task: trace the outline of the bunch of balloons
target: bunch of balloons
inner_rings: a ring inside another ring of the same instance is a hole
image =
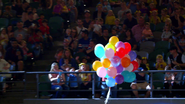
[[[137,54],[133,51],[131,51],[131,45],[127,42],[121,42],[116,36],[112,36],[109,40],[109,42],[105,47],[101,44],[97,44],[95,47],[94,52],[96,56],[100,59],[100,61],[98,60],[93,62],[93,68],[97,73],[98,76],[102,78],[107,78],[106,83],[107,86],[109,87],[113,87],[117,84],[121,84],[124,82],[131,82],[135,80],[136,76],[134,72],[137,68],[138,70],[138,64],[135,60],[137,56]]]

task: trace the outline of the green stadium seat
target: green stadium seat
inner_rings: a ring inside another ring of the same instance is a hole
[[[156,25],[155,31],[159,31],[162,32],[164,27],[165,23],[160,23]]]
[[[138,53],[136,54],[142,57],[146,57],[148,59],[149,54],[147,54],[149,53],[144,51],[135,52]]]
[[[61,30],[63,23],[63,19],[61,17],[57,16],[55,17],[51,17],[49,20],[48,26],[49,24],[51,34],[55,34],[58,33],[59,30]]]
[[[33,2],[29,4],[32,8],[37,8],[35,9],[39,8],[39,2]]]
[[[155,42],[151,41],[148,41],[140,43],[140,51],[144,51],[149,53],[153,52],[153,51],[155,47]]]
[[[131,92],[130,94],[131,91],[120,91],[118,90],[127,89],[131,89],[130,84],[131,86],[131,83],[123,82],[122,84],[118,84],[117,86],[118,92],[117,90],[118,96],[119,97],[120,96],[131,95]]]
[[[155,24],[152,24],[151,22],[150,27],[150,28],[152,31],[153,33],[155,30]]]
[[[153,77],[153,81],[162,80],[161,81],[155,82],[153,82],[153,85],[155,89],[163,89],[164,83],[164,75],[165,77],[164,73],[154,73],[152,79]]]
[[[148,57],[149,61],[155,62],[156,60],[156,56],[160,54],[161,55],[164,57],[164,53],[163,50],[156,50],[154,51],[149,54],[149,59]]]
[[[39,90],[51,90],[51,83],[48,82],[50,82],[49,77],[48,79],[48,75],[42,75],[41,77],[40,75],[39,82],[40,82],[39,86]],[[51,94],[47,91],[40,91],[40,96],[47,96]],[[47,81],[48,83],[46,83]]]
[[[154,32],[153,33],[155,43],[156,42],[163,40],[161,39],[162,33],[163,32],[156,31]]]
[[[5,27],[7,27],[9,23],[9,20],[5,18],[0,18],[0,28]]]
[[[155,46],[155,50],[162,49],[168,49],[166,50],[170,49],[170,42],[166,41],[161,41],[157,42]]]

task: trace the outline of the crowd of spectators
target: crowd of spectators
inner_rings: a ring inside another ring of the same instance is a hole
[[[33,0],[36,2],[41,1],[39,9],[45,10],[46,9],[52,9],[52,16],[56,17],[57,16],[61,17],[64,21],[65,32],[63,34],[64,38],[63,43],[63,47],[57,50],[56,55],[55,53],[56,62],[51,65],[51,72],[60,72],[67,71],[72,72],[91,71],[93,61],[98,60],[94,54],[94,48],[97,43],[99,43],[105,46],[108,42],[111,36],[117,36],[120,41],[127,42],[131,44],[133,50],[137,52],[141,51],[141,44],[147,44],[148,41],[153,42],[154,44],[160,41],[168,43],[172,46],[159,55],[159,53],[155,55],[151,53],[147,52],[148,54],[152,54],[156,60],[152,60],[142,56],[138,55],[137,60],[140,66],[137,71],[158,70],[180,70],[185,69],[185,20],[185,2],[176,0],[108,0],[102,0],[95,6],[93,6],[94,12],[84,8],[83,0],[58,0],[54,1],[50,0]],[[17,22],[15,25],[11,24],[1,29],[0,42],[1,42],[0,51],[0,57],[5,63],[0,71],[8,69],[7,67],[15,66],[15,70],[21,71],[24,70],[24,60],[32,60],[39,57],[44,51],[44,49],[52,46],[52,34],[50,32],[51,27],[47,25],[48,21],[43,14],[37,14],[37,10],[31,7],[28,2],[22,2],[18,0],[11,6],[6,6],[4,11],[2,11],[2,18],[10,19],[15,17],[21,19],[21,22]],[[91,90],[91,82],[83,82],[84,81],[91,81],[91,74],[82,74],[78,75],[74,74],[49,74],[49,78],[52,83],[51,89],[59,91],[55,95],[55,97],[64,97],[73,95],[75,94],[61,93],[60,90],[78,89]],[[164,86],[166,89],[183,88],[181,81],[175,81],[182,79],[184,73],[165,73],[165,82]],[[133,89],[150,89],[151,87],[147,82],[146,75],[149,74],[139,73],[136,76],[136,81],[129,86]],[[176,92],[169,91],[163,94],[169,97],[177,97],[182,95]],[[84,92],[75,95],[75,97],[88,97],[89,92]],[[112,91],[111,97],[117,97],[116,91]],[[103,81],[100,88],[105,89],[107,88]],[[133,91],[135,97],[139,97],[138,91]],[[152,67],[149,62],[155,62],[155,66]],[[31,49],[34,51],[29,51],[28,44],[31,44]],[[106,93],[102,92],[100,96],[105,97]],[[145,97],[149,96],[150,91],[147,91]],[[68,23],[76,25],[71,27]],[[80,85],[76,81],[82,81]],[[79,18],[82,14],[84,18]],[[143,80],[143,82],[136,82],[138,81]],[[158,34],[154,33],[158,32]]]

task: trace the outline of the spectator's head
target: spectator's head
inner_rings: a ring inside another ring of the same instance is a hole
[[[29,12],[28,15],[29,20],[33,20],[33,12]]]
[[[176,55],[177,53],[177,47],[176,46],[172,46],[170,49],[170,52],[172,55]]]
[[[71,6],[74,6],[74,1],[73,0],[69,0],[68,4]]]
[[[136,60],[137,61],[139,66],[140,66],[142,60],[141,56],[137,55]]]
[[[16,39],[12,39],[11,41],[10,39],[11,45],[13,48],[17,48],[18,44]]]
[[[18,34],[16,38],[17,41],[19,42],[23,40],[23,35],[22,34]]]
[[[51,67],[50,72],[54,72],[59,70],[58,63],[55,62],[51,64]]]
[[[71,34],[71,29],[69,28],[67,30],[66,28],[66,33],[69,37]]]
[[[81,62],[86,64],[87,62],[87,58],[85,57],[83,57]]]
[[[157,63],[161,63],[164,62],[163,57],[162,55],[157,55],[156,57],[156,61]]]
[[[115,24],[116,26],[120,24],[120,20],[117,18],[116,17]]]
[[[27,13],[32,12],[33,12],[32,7],[27,7],[26,9]]]
[[[43,13],[41,14],[40,15],[40,19],[44,19],[45,17]]]
[[[164,8],[163,10],[162,8],[161,15],[166,16],[168,12],[167,8]]]
[[[185,13],[185,8],[183,7],[181,7],[181,14],[184,15]]]
[[[21,22],[17,22],[17,28],[19,29],[23,29],[23,23]]]
[[[83,27],[83,21],[80,19],[77,20],[77,24],[79,27]]]
[[[17,0],[16,3],[18,6],[22,5],[22,1],[21,0]]]
[[[142,16],[141,15],[141,11],[139,10],[135,12],[135,16],[138,17]]]
[[[168,17],[165,21],[165,25],[169,25],[171,28],[172,22],[170,18],[169,19]]]
[[[26,1],[24,1],[23,4],[23,8],[25,8],[26,9],[29,5],[30,4]]]
[[[127,7],[125,2],[122,2],[121,4],[121,8],[125,10]]]
[[[85,15],[84,13],[85,18],[90,18],[91,14],[90,16],[90,10],[86,10],[84,11]]]
[[[169,25],[165,25],[164,30],[165,31],[170,31],[170,26]]]
[[[154,9],[156,8],[154,7],[156,7],[154,3],[150,3],[149,6],[151,10]]]
[[[142,8],[146,8],[145,2],[141,2],[140,8],[141,7]]]
[[[151,10],[151,15],[153,16],[157,16],[158,15],[158,11],[157,10],[153,10],[152,12]]]
[[[175,1],[174,4],[174,8],[179,8],[180,7],[180,3],[177,1]]]
[[[69,59],[67,58],[65,58],[64,61],[65,64],[69,64]]]
[[[100,19],[98,18],[95,19],[95,24],[100,24]]]
[[[5,11],[8,11],[6,12],[11,11],[11,6],[6,6],[5,9]]]
[[[117,33],[116,29],[112,29],[112,30],[111,32],[114,37],[115,35],[116,37]]]
[[[178,8],[177,7],[174,11],[175,15],[180,15],[180,9]]]
[[[21,44],[23,47],[27,46],[26,40],[25,42],[24,39],[21,43]]]
[[[32,27],[30,27],[34,30],[38,29],[39,25],[36,23],[32,23]]]
[[[32,12],[34,13],[37,13],[37,9],[35,8],[34,7]]]
[[[151,23],[147,22],[145,24],[145,29],[148,30],[150,29],[150,24]]]
[[[66,5],[65,1],[63,0],[61,2],[61,3],[63,6]]]
[[[94,48],[97,42],[97,41],[93,39],[93,40],[90,41],[89,47]]]
[[[108,5],[109,1],[108,3],[108,0],[104,0],[103,4],[106,5]]]
[[[76,28],[72,28],[71,32],[71,36],[74,37],[78,36],[77,35],[77,32]]]
[[[71,53],[69,49],[65,49],[64,52],[64,58],[68,58],[71,59],[72,57]]]
[[[62,0],[57,0],[57,4],[59,4],[59,6],[62,2]]]
[[[102,10],[102,4],[98,4],[97,7],[97,9],[100,13]]]
[[[114,16],[114,14],[112,10],[109,10],[107,16]]]
[[[6,28],[1,28],[1,34],[6,34]]]
[[[126,39],[128,37],[132,38],[133,36],[131,29],[127,29],[126,32]]]
[[[83,37],[81,38],[87,39],[89,34],[88,30],[83,30],[81,36]]]
[[[104,21],[101,17],[99,20],[100,25],[103,26],[104,22]]]
[[[171,67],[170,66],[166,66],[165,69],[165,71],[171,70]],[[170,72],[166,72],[166,74],[172,74]]]
[[[144,17],[140,16],[138,23],[140,26],[144,26],[145,22]]]
[[[83,71],[86,71],[86,64],[84,63],[80,63],[79,65],[79,69]]]
[[[43,27],[44,25],[46,28],[48,21],[46,19],[42,20]]]
[[[132,20],[132,15],[130,11],[128,11],[127,13],[126,11],[126,16],[128,20]]]
[[[142,57],[142,63],[146,65],[148,62],[147,57]]]
[[[66,39],[64,41],[64,47],[68,47],[69,45],[69,41],[70,40]]]
[[[36,33],[38,36],[42,36],[42,32],[38,29],[37,28]]]
[[[108,37],[109,33],[109,30],[107,29],[103,29],[103,37]]]
[[[7,32],[13,32],[13,25],[9,25],[7,28]]]

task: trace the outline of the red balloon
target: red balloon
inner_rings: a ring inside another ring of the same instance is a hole
[[[121,47],[119,47],[116,51],[116,56],[121,57],[119,58],[123,58],[124,57],[126,53],[125,54],[125,49]]]
[[[126,54],[130,52],[131,51],[131,47],[130,43],[126,42],[124,42],[125,48],[125,52]]]
[[[134,61],[130,62],[132,63],[134,68],[133,68],[132,72],[133,72],[138,69],[139,65],[138,66],[138,62]]]

